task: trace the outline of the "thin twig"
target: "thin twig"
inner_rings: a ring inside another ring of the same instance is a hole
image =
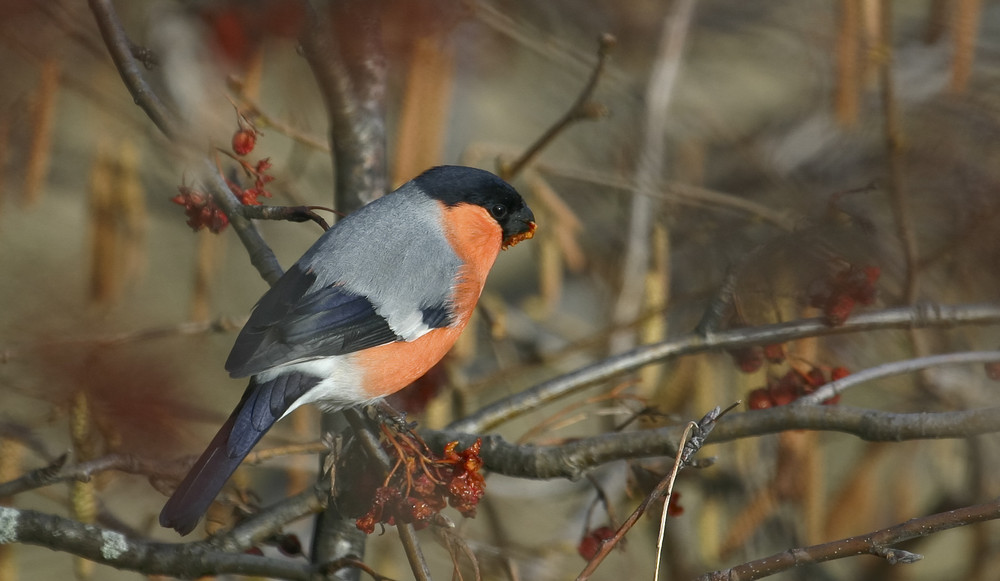
[[[155,460],[126,454],[112,454],[74,465],[65,465],[67,455],[61,456],[48,465],[29,472],[17,479],[0,484],[0,497],[7,497],[60,482],[73,481],[87,481],[94,475],[98,473],[113,470],[132,474],[157,475],[162,473],[161,463]]]
[[[139,62],[135,57],[132,50],[133,45],[126,35],[120,21],[110,0],[89,0],[89,5],[99,27],[103,39],[125,84],[137,105],[141,107],[154,124],[171,140],[179,140],[183,136],[178,123],[171,112],[146,81]]]
[[[922,556],[888,548],[893,545],[912,539],[971,524],[1000,518],[1000,497],[992,502],[971,506],[918,518],[884,529],[827,543],[783,551],[765,558],[745,563],[729,569],[705,574],[699,577],[697,581],[746,581],[763,578],[798,566],[865,554],[869,554],[889,559],[891,563],[912,563]]]
[[[720,408],[715,408],[698,422],[688,422],[685,426],[678,443],[673,468],[615,532],[613,536],[600,545],[597,552],[577,578],[577,581],[584,581],[589,578],[614,547],[635,524],[653,502],[663,496],[667,505],[676,476],[682,465],[689,460],[704,442],[706,436],[711,432],[720,413]],[[659,556],[659,548],[662,542],[662,536],[666,510],[665,506],[658,544],[657,560]],[[693,433],[698,435],[697,440],[688,437]]]
[[[350,557],[343,557],[325,564],[320,570],[325,574],[329,574],[334,573],[345,568],[350,568],[357,569],[366,573],[377,581],[393,581],[393,579],[382,575],[358,559]]]
[[[731,194],[675,181],[659,179],[649,191],[643,191],[638,188],[635,179],[596,169],[541,161],[534,164],[534,169],[543,174],[605,186],[678,204],[714,212],[736,212],[773,225],[782,230],[792,231],[801,218],[791,209],[776,210],[765,205]],[[509,155],[512,148],[486,143],[477,143],[467,148],[464,159],[477,160],[489,157]]]
[[[328,506],[330,497],[330,481],[321,478],[317,483],[298,494],[285,498],[261,511],[241,521],[230,530],[220,535],[211,538],[210,542],[221,549],[232,552],[242,552],[269,538],[280,531],[288,524],[303,517],[321,512]]]
[[[547,381],[486,406],[476,412],[449,425],[447,430],[472,433],[486,432],[499,424],[580,389],[650,364],[691,354],[724,349],[785,342],[793,339],[876,330],[934,327],[951,327],[960,325],[1000,323],[1000,305],[987,303],[975,305],[919,305],[858,314],[847,320],[842,326],[830,327],[821,319],[807,319],[757,327],[733,329],[702,336],[696,332],[662,342],[641,346]]]
[[[893,51],[892,0],[882,0],[880,4],[881,44],[879,71],[882,111],[884,119],[884,139],[887,159],[888,173],[887,186],[900,243],[904,254],[905,272],[904,301],[911,305],[916,299],[918,291],[918,254],[916,234],[904,184],[903,163],[904,136],[900,120],[892,73]]]
[[[0,364],[5,363],[41,348],[63,348],[77,346],[89,346],[104,348],[130,344],[137,342],[171,337],[212,333],[231,333],[239,330],[245,322],[246,318],[221,317],[207,321],[184,322],[179,324],[124,332],[103,336],[72,338],[4,348],[0,349]]]
[[[321,139],[305,133],[297,129],[290,124],[280,120],[263,111],[259,104],[248,95],[241,80],[230,78],[227,84],[242,104],[241,111],[253,118],[259,126],[273,129],[279,133],[293,140],[308,147],[329,153],[331,149],[329,143]]]
[[[662,508],[656,545],[656,554],[654,562],[654,581],[658,581],[660,572],[660,565],[662,553],[663,539],[665,534],[666,524],[670,506],[670,502],[677,475],[682,465],[683,459],[683,452],[688,440],[691,430],[697,427],[696,422],[688,422],[679,442],[678,449],[674,463],[665,479],[667,484],[663,493],[664,502]]]
[[[247,455],[244,461],[247,465],[260,463],[277,457],[293,455],[316,454],[330,452],[331,446],[327,441],[321,440],[319,441],[268,448]]]
[[[416,581],[431,581],[431,577],[428,565],[423,555],[416,537],[416,531],[412,524],[407,523],[405,524],[400,523],[396,526],[399,537],[408,561],[414,574]]]
[[[685,45],[695,10],[695,0],[681,0],[671,4],[662,24],[657,52],[645,95],[646,105],[642,148],[635,172],[636,191],[639,195],[632,196],[626,244],[621,269],[621,286],[613,308],[612,323],[620,325],[636,320],[645,303],[644,298],[652,251],[651,242],[659,206],[652,196],[642,194],[656,191],[656,185],[662,178],[667,145],[666,141],[668,113],[675,91]],[[610,337],[610,349],[611,353],[619,353],[634,346],[637,339],[634,332],[617,332]]]
[[[262,205],[243,205],[240,209],[244,217],[249,219],[278,220],[297,222],[301,222],[312,221],[319,225],[324,231],[330,228],[329,223],[323,218],[313,211],[314,206],[284,206]]]
[[[568,111],[542,134],[522,155],[512,162],[499,162],[499,175],[506,180],[510,180],[517,176],[539,153],[561,133],[574,123],[583,120],[600,118],[607,115],[605,108],[591,101],[592,96],[602,75],[610,52],[616,43],[616,38],[608,32],[599,37],[598,59],[586,84]]]
[[[147,82],[141,64],[133,53],[133,43],[129,40],[113,7],[110,0],[88,0],[91,10],[95,17],[105,43],[124,82],[134,100],[166,137],[176,144],[185,144],[188,138],[180,123]],[[252,223],[240,214],[239,209],[242,205],[219,175],[210,159],[205,156],[202,169],[207,188],[226,215],[248,252],[251,262],[266,281],[271,285],[281,276],[282,270],[272,252]]]
[[[798,405],[819,404],[855,385],[886,377],[907,373],[941,365],[983,363],[1000,361],[1000,351],[985,351],[983,352],[967,352],[940,354],[884,364],[857,372],[843,378],[824,385],[812,393],[797,399],[794,403]]]

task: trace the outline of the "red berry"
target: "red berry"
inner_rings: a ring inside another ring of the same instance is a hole
[[[852,312],[855,305],[855,300],[851,297],[845,294],[838,294],[831,297],[824,307],[824,312],[827,323],[831,326],[838,326],[843,325]]]
[[[595,557],[602,543],[614,536],[615,531],[608,526],[602,526],[590,532],[583,537],[578,546],[578,553],[585,559],[589,561]]]
[[[796,400],[799,396],[800,392],[792,382],[782,381],[772,387],[769,394],[774,406],[786,405]]]
[[[785,359],[785,353],[783,344],[778,343],[776,344],[768,344],[763,347],[763,355],[770,363],[775,364],[782,363]]]
[[[809,387],[815,388],[827,383],[826,377],[820,369],[814,367],[807,372],[805,376],[805,380]]]
[[[841,379],[850,375],[850,371],[845,367],[841,366],[836,366],[831,371],[831,381],[835,381]]]
[[[681,492],[676,490],[670,495],[669,502],[667,509],[668,515],[674,517],[682,515],[685,509],[679,504]]]
[[[601,542],[589,535],[583,537],[578,545],[578,552],[585,560],[589,561],[596,556]]]
[[[742,347],[730,350],[730,354],[741,371],[745,373],[753,373],[760,369],[763,364],[763,350],[758,346],[749,346],[747,347]]]
[[[766,388],[757,388],[750,392],[748,399],[748,408],[752,410],[765,409],[772,407],[774,404],[768,391]]]
[[[234,133],[231,144],[233,152],[243,157],[253,151],[257,137],[257,131],[251,128],[241,128]]]

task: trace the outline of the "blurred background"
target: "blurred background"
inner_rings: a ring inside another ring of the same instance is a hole
[[[632,346],[690,332],[728,279],[733,290],[721,324],[733,328],[832,314],[822,291],[839,275],[867,273],[878,292],[855,305],[858,310],[921,303],[996,302],[1000,270],[1000,34],[1000,4],[977,0],[567,1],[388,0],[372,3],[386,65],[387,167],[393,187],[435,164],[457,163],[495,170],[515,159],[572,107],[597,66],[601,34],[615,36],[583,119],[562,130],[513,181],[538,216],[538,236],[500,256],[473,326],[441,366],[401,402],[424,427],[440,427],[484,405]],[[84,2],[3,0],[0,47],[0,483],[70,451],[71,463],[118,451],[166,461],[200,452],[242,393],[245,381],[229,379],[222,366],[240,324],[266,287],[231,230],[193,232],[175,198],[181,186],[197,187],[198,155],[213,155],[227,179],[245,180],[228,153],[242,113],[259,131],[249,162],[270,158],[272,204],[332,206],[334,177],[327,144],[330,119],[295,37],[307,19],[299,3],[284,0],[118,2],[117,8],[130,39],[153,55],[147,75],[185,124],[196,151],[171,144],[133,103],[109,57],[88,7]],[[679,580],[790,548],[875,530],[917,516],[983,501],[998,495],[998,437],[872,444],[837,433],[788,432],[706,447],[715,466],[681,473],[679,512],[670,522],[661,574]],[[682,358],[591,388],[498,428],[507,440],[550,444],[617,429],[638,429],[700,417],[792,374],[830,373],[939,352],[997,349],[1000,333],[995,327],[854,334],[788,343],[782,357],[717,353]],[[491,476],[480,515],[457,529],[480,558],[484,579],[572,579],[585,565],[578,546],[595,528],[618,525],[668,468],[667,460],[603,466],[590,480],[538,482]],[[920,563],[893,567],[870,556],[786,572],[775,579],[992,579],[1000,562],[1000,529],[987,523],[916,540],[903,547],[926,555]],[[1,500],[165,540],[178,539],[154,523],[165,497],[143,477],[109,472],[85,484],[53,486]],[[996,387],[980,366],[958,366],[877,382],[844,394],[843,404],[899,412],[956,410],[997,405]],[[137,578],[35,547],[0,545],[0,579]],[[317,459],[302,455],[240,470],[234,488],[252,487],[266,504],[307,487],[313,480]],[[639,524],[594,578],[650,578],[658,513]],[[259,228],[286,268],[322,231],[312,223],[262,222]],[[393,534],[371,537],[366,563],[393,579],[410,576]],[[262,447],[317,440],[318,413],[307,408],[271,432]],[[423,543],[437,577],[451,575],[451,558],[427,531]]]

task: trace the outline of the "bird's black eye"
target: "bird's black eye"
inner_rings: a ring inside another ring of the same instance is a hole
[[[490,207],[490,213],[495,219],[499,220],[506,216],[507,212],[507,208],[501,204],[495,204]]]

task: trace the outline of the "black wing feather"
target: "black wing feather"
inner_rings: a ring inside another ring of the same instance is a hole
[[[336,284],[315,289],[316,275],[310,271],[304,271],[296,264],[261,299],[237,339],[226,363],[226,368],[233,377],[253,375],[275,366],[301,359],[340,355],[395,341],[398,337],[367,297],[351,293]]]

